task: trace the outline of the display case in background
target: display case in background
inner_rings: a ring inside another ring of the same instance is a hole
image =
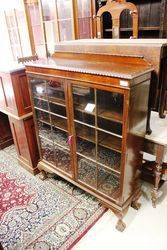
[[[138,38],[166,38],[167,36],[167,1],[165,0],[144,0],[140,1],[136,0],[132,0],[128,1],[131,2],[135,4],[138,10],[139,16],[139,31]],[[132,19],[130,14],[128,10],[126,10],[122,13],[121,17],[120,38],[128,38],[133,35],[132,34]],[[104,29],[103,32],[104,35],[103,38],[112,38],[112,23],[109,18],[108,13],[106,13],[103,18]],[[97,9],[106,4],[107,0],[97,0]]]

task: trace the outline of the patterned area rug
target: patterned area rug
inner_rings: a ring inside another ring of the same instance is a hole
[[[105,210],[95,198],[70,184],[60,179],[48,179],[44,181],[40,180],[39,176],[34,177],[20,166],[17,161],[14,146],[10,146],[4,150],[0,150],[0,241],[5,249],[18,250],[32,249],[38,250],[61,249],[71,249],[74,244],[86,233],[103,214]]]

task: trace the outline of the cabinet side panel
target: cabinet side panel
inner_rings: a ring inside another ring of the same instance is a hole
[[[134,192],[138,187],[139,171],[139,167],[141,166],[142,162],[142,154],[144,138],[146,130],[147,115],[148,107],[149,85],[150,81],[147,81],[137,85],[130,90],[130,100],[128,120],[129,124],[127,139],[126,146],[126,156],[125,171],[123,187],[123,201],[126,201]]]
[[[28,85],[27,78],[25,72],[26,71],[20,71],[22,72],[18,72],[12,75],[13,86],[15,94],[16,102],[18,111],[18,115],[21,116],[26,114],[32,111],[31,107],[31,103],[28,89]]]

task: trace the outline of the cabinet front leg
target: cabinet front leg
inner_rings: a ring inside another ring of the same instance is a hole
[[[125,230],[126,226],[126,225],[123,221],[122,219],[118,219],[117,226],[116,224],[116,229],[121,232],[123,232]]]
[[[40,175],[40,179],[44,181],[44,180],[48,178],[47,172],[46,172],[43,170],[41,170]]]

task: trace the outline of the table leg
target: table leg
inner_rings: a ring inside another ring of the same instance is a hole
[[[152,198],[152,204],[155,209],[156,207],[156,203],[158,198],[158,194],[159,184],[161,179],[162,171],[162,166],[164,158],[164,146],[162,145],[158,145],[156,153],[156,164],[154,172],[155,178],[155,182],[154,187],[151,194]]]

